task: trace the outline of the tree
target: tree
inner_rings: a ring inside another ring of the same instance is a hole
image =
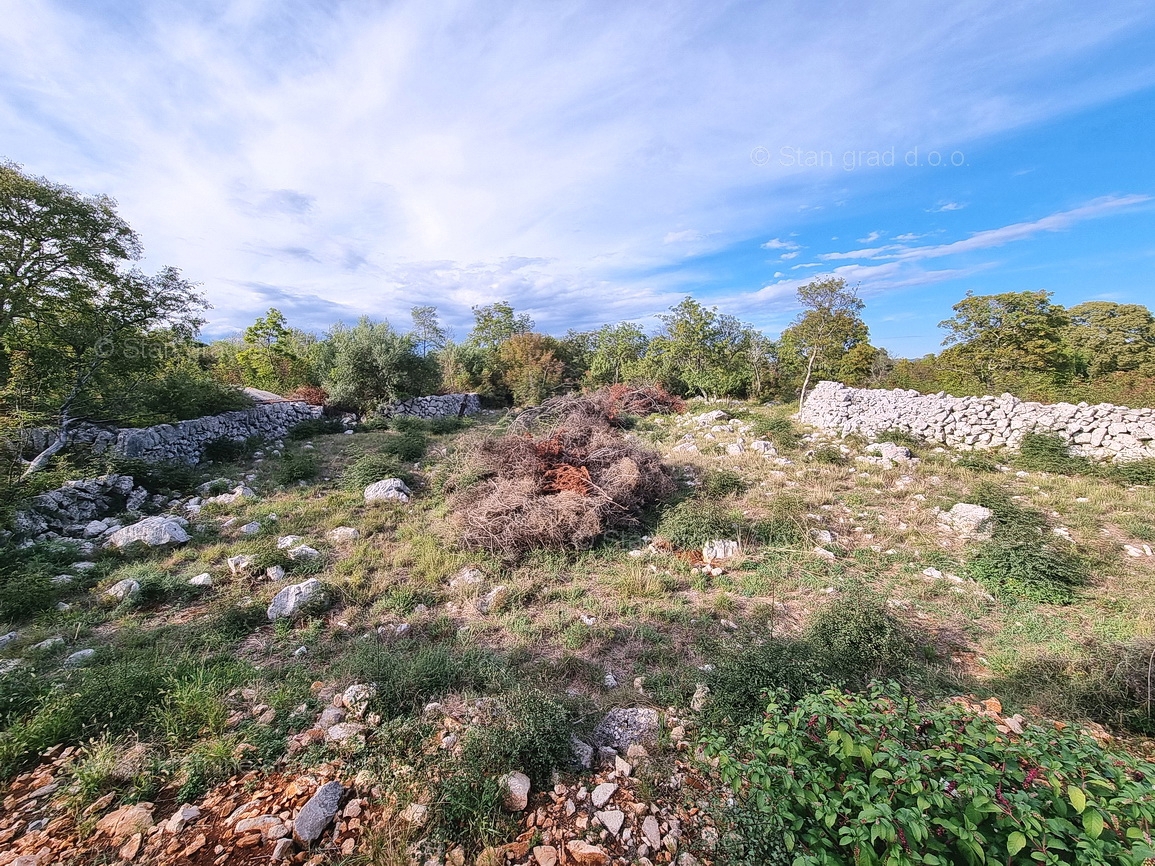
[[[594,333],[586,378],[587,384],[594,387],[622,382],[635,377],[639,363],[645,355],[650,340],[640,326],[632,323],[605,324]]]
[[[516,314],[510,303],[505,300],[489,305],[472,307],[475,320],[475,325],[468,338],[468,342],[484,350],[494,351],[504,342],[517,334],[526,333],[532,330],[534,323],[529,314]]]
[[[302,385],[317,384],[316,377],[307,358],[315,338],[311,335],[288,326],[285,316],[275,308],[270,308],[264,316],[259,318],[244,331],[240,345],[226,343],[221,349],[221,362],[231,380],[238,384],[284,393]]]
[[[0,163],[0,345],[5,341],[10,329],[20,321],[44,322],[52,318],[60,307],[77,308],[91,304],[106,287],[118,280],[127,264],[141,257],[139,237],[116,212],[116,202],[106,196],[84,196],[66,186],[24,174],[16,163]]]
[[[352,329],[338,323],[331,331],[326,342],[330,343],[331,365],[326,372],[324,385],[333,404],[346,407],[359,414],[371,412],[392,401],[430,393],[437,388],[437,366],[433,360],[418,355],[413,335],[403,335],[394,330],[388,322],[374,322],[364,316]]]
[[[431,349],[435,351],[442,349],[446,346],[448,335],[446,330],[440,323],[436,306],[430,305],[414,306],[411,310],[413,325],[412,333],[421,356],[426,357]]]
[[[798,289],[796,297],[803,309],[783,335],[784,341],[797,352],[804,365],[804,373],[799,398],[799,406],[804,402],[810,381],[817,369],[835,370],[845,354],[868,338],[868,330],[861,316],[865,304],[857,295],[857,289],[848,289],[843,278],[827,277],[814,280]]]
[[[1041,290],[977,296],[970,293],[952,308],[956,315],[938,324],[949,331],[942,344],[952,347],[943,353],[943,360],[976,377],[989,390],[1007,375],[1016,376],[1022,373],[1040,373],[1052,376],[1068,371],[1070,358],[1063,341],[1064,332],[1071,320],[1063,307],[1050,303],[1051,293]]]
[[[716,307],[708,309],[692,298],[688,297],[659,317],[663,324],[662,330],[649,341],[644,361],[639,367],[643,373],[682,394],[698,393],[705,397],[738,395],[747,392],[750,378],[749,371],[740,361],[746,349],[747,330],[736,317],[718,312]]]
[[[1063,339],[1079,367],[1087,375],[1094,378],[1117,372],[1141,371],[1155,375],[1155,319],[1147,307],[1137,304],[1123,304],[1101,301],[1090,301],[1069,308],[1070,324],[1063,330]]]
[[[5,340],[10,363],[2,396],[7,416],[31,425],[51,425],[55,432],[48,445],[24,468],[25,477],[45,467],[54,455],[69,445],[80,420],[116,421],[128,418],[143,405],[141,383],[158,376],[170,351],[191,341],[202,321],[197,314],[207,305],[175,268],[166,268],[151,278],[134,269],[110,276],[104,285],[86,297],[59,298],[52,308],[42,305],[38,317],[18,317],[9,327]]]
[[[565,368],[563,361],[558,356],[559,342],[550,336],[534,333],[520,333],[509,338],[497,349],[497,358],[503,382],[517,406],[538,405],[562,384]]]

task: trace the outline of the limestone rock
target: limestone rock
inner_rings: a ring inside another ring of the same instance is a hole
[[[596,786],[591,793],[591,802],[596,809],[599,809],[606,805],[617,791],[618,786],[614,783],[606,782]]]
[[[301,583],[287,586],[277,593],[268,607],[267,612],[268,620],[273,621],[280,618],[293,618],[305,610],[318,604],[323,600],[324,592],[320,581],[315,578],[311,578]]]
[[[116,601],[122,601],[136,597],[141,592],[141,585],[137,581],[130,578],[124,578],[104,591],[104,595],[107,597]]]
[[[293,821],[293,837],[302,846],[308,846],[318,839],[337,813],[345,789],[338,781],[330,781],[320,787]]]
[[[411,496],[411,491],[401,479],[392,478],[382,480],[367,486],[364,490],[363,496],[366,503],[372,503],[386,501],[408,502]]]
[[[116,530],[103,545],[107,548],[121,549],[139,543],[153,548],[171,546],[186,543],[191,539],[186,530],[187,522],[180,518],[161,516],[160,515],[145,518],[137,523]]]
[[[340,526],[331,530],[326,534],[326,538],[330,543],[337,544],[341,544],[350,543],[360,538],[360,533],[356,528],[345,526]]]
[[[508,773],[502,780],[503,796],[503,807],[510,812],[521,812],[525,810],[528,804],[528,797],[531,786],[530,779],[523,773],[516,771]]]
[[[991,509],[974,504],[966,503],[956,503],[943,517],[943,522],[957,533],[960,537],[982,539],[990,536],[993,513]]]
[[[635,744],[648,745],[656,743],[659,731],[659,716],[657,710],[650,708],[638,707],[634,708],[617,708],[610,711],[596,727],[592,736],[594,744],[598,746],[608,746],[620,752],[627,752],[630,746]]]
[[[609,862],[609,856],[604,850],[597,846],[578,840],[572,840],[566,843],[566,851],[570,859],[579,866],[603,866]]]
[[[211,588],[214,584],[214,581],[209,573],[202,573],[189,579],[188,584],[192,586],[207,588]]]

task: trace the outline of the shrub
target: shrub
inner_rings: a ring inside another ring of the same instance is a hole
[[[1155,460],[1147,459],[1143,460],[1113,463],[1105,468],[1106,475],[1121,483],[1131,485],[1155,486]]]
[[[63,544],[39,543],[26,548],[21,548],[14,545],[0,545],[0,622],[14,622],[28,617],[50,607],[56,598],[58,590],[51,584],[51,578],[69,566],[76,559],[74,546]]]
[[[729,495],[743,492],[747,486],[742,477],[735,471],[723,469],[707,469],[704,473],[701,480],[701,493],[709,499],[719,499]]]
[[[915,643],[909,629],[888,610],[883,599],[860,587],[853,587],[843,591],[813,616],[806,633],[819,669],[844,685],[862,688],[872,679],[895,677],[905,673],[915,655]]]
[[[424,433],[419,430],[411,429],[388,437],[379,447],[383,453],[391,454],[403,461],[411,462],[420,459],[425,453],[428,442]]]
[[[250,437],[244,440],[234,440],[227,437],[221,437],[207,443],[202,450],[201,460],[215,462],[230,462],[249,456],[261,447],[262,441],[259,437]]]
[[[310,453],[285,453],[276,466],[273,473],[273,481],[280,486],[286,486],[302,480],[306,481],[314,479],[318,475],[319,467],[316,457]]]
[[[1030,433],[1023,436],[1018,453],[1013,461],[1015,465],[1027,470],[1069,475],[1076,474],[1093,474],[1095,470],[1094,464],[1085,458],[1070,454],[1068,443],[1057,435]]]
[[[823,444],[814,449],[807,455],[807,459],[812,462],[820,464],[839,466],[846,465],[848,461],[846,457],[839,448],[828,444]]]
[[[766,515],[752,522],[749,529],[751,538],[761,544],[779,547],[795,545],[809,540],[809,531],[806,502],[796,494],[786,493],[777,495],[772,501]]]
[[[967,573],[997,598],[1008,601],[1024,598],[1043,603],[1068,604],[1074,599],[1074,588],[1085,582],[1087,575],[1086,566],[1079,557],[1057,546],[1048,532],[1048,520],[1041,511],[1024,507],[1014,502],[1006,492],[992,485],[984,484],[977,489],[973,497],[976,503],[990,508],[994,514],[994,524],[991,539],[975,546],[966,564]]]
[[[462,418],[455,416],[442,416],[431,419],[427,422],[427,428],[430,433],[440,435],[451,434],[459,431],[467,426],[469,422]]]
[[[956,463],[959,467],[975,472],[988,473],[999,472],[999,464],[994,460],[977,452],[965,452],[957,458]]]
[[[347,490],[359,492],[365,487],[378,481],[390,478],[400,478],[407,480],[407,475],[402,472],[399,461],[394,455],[381,453],[362,455],[346,466],[340,477],[342,486]]]
[[[324,435],[338,434],[343,432],[345,428],[343,423],[337,419],[316,418],[303,421],[293,426],[286,435],[287,439],[297,441],[310,439]]]
[[[794,450],[801,444],[802,435],[789,418],[777,417],[766,418],[760,417],[753,422],[753,431],[757,436],[770,440],[780,450]]]
[[[747,815],[744,838],[726,837],[731,862],[841,864],[852,851],[856,863],[892,864],[1030,862],[1094,864],[1141,863],[1155,854],[1148,840],[1155,818],[1155,795],[1150,786],[1155,766],[1121,753],[1108,752],[1082,732],[1029,726],[1020,738],[999,732],[991,719],[978,716],[961,704],[923,709],[892,685],[860,695],[829,691],[793,699],[781,692],[765,708],[766,720],[743,728],[736,740],[720,734],[708,737],[707,752],[718,760],[719,773],[738,795],[738,811]]]
[[[881,443],[889,443],[914,449],[922,445],[924,442],[917,437],[907,432],[896,429],[890,429],[879,433],[878,435],[874,437],[874,441]]]
[[[151,493],[188,492],[200,482],[201,475],[194,467],[182,462],[150,462],[138,459],[115,457],[108,462],[108,472],[131,476],[136,484],[145,488]]]
[[[707,542],[718,539],[736,539],[746,523],[741,516],[727,510],[718,504],[693,498],[678,503],[664,512],[655,531],[677,548],[686,550],[700,548]]]

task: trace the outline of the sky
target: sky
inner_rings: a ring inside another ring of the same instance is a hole
[[[144,242],[146,269],[177,265],[212,301],[206,336],[233,334],[273,306],[308,331],[367,315],[406,327],[413,305],[434,303],[459,339],[470,329],[472,306],[506,299],[550,334],[627,320],[654,327],[657,315],[688,295],[775,335],[797,314],[794,291],[812,278],[834,274],[859,289],[874,344],[910,358],[938,349],[943,335],[937,325],[964,294],[1047,289],[1063,304],[1100,299],[1155,304],[1155,5],[1145,2],[768,3],[762,2],[408,2],[4,0],[0,33],[0,158],[86,193],[109,193]]]

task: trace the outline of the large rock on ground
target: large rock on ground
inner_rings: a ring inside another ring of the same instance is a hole
[[[385,501],[393,501],[408,502],[412,492],[401,479],[391,478],[376,482],[366,487],[364,491],[364,502],[371,503]]]
[[[146,518],[136,523],[119,529],[112,534],[104,545],[107,548],[124,548],[137,543],[143,544],[149,547],[163,547],[186,543],[191,539],[186,530],[187,522],[182,519],[169,516],[158,515]]]
[[[274,621],[280,618],[293,618],[306,609],[319,604],[323,601],[323,589],[319,579],[311,578],[301,583],[288,586],[278,592],[271,602],[267,610],[268,620]]]
[[[308,846],[319,838],[336,815],[345,788],[337,781],[330,781],[321,787],[305,805],[293,822],[293,834],[296,841],[303,846]]]
[[[942,521],[962,538],[986,538],[991,535],[993,514],[991,509],[974,504],[966,503],[957,503],[942,517]]]
[[[657,741],[659,730],[659,714],[654,708],[635,707],[637,708],[617,708],[610,711],[594,730],[591,738],[596,746],[608,746],[624,754],[634,744],[649,745]]]

